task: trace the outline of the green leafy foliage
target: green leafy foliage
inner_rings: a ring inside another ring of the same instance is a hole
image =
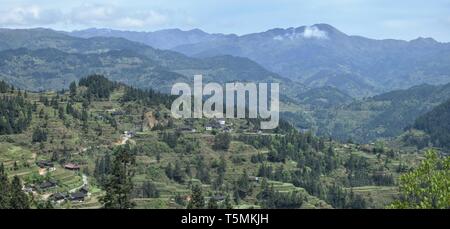
[[[433,208],[446,209],[450,208],[450,157],[440,157],[437,152],[431,150],[426,153],[426,158],[420,165],[420,166],[412,171],[405,174],[400,177],[400,199],[388,207],[393,208],[431,209]]]

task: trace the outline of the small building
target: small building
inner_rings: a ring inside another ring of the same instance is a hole
[[[36,165],[41,168],[50,168],[54,167],[54,164],[52,162],[48,161],[41,160],[41,161],[36,162]]]
[[[82,192],[78,191],[79,192],[71,193],[69,198],[71,202],[72,201],[76,202],[80,202],[84,201],[84,200],[86,196],[87,195]]]
[[[211,198],[216,201],[219,202],[225,200],[225,196],[221,195],[214,195],[216,196],[212,196]]]
[[[67,199],[68,195],[67,197],[67,194],[61,193],[56,193],[52,194],[49,198],[51,198],[49,199],[55,202],[61,202]]]
[[[229,127],[226,127],[222,130],[227,133],[233,132],[232,131],[233,129]]]
[[[136,135],[135,134],[133,131],[124,131],[124,135],[129,138],[130,138]]]
[[[87,187],[85,186],[84,186],[78,190],[80,191],[78,192],[84,193],[86,196],[89,192],[89,191]]]
[[[64,168],[70,170],[80,170],[80,166],[77,164],[72,163],[68,163],[64,165]]]
[[[218,123],[220,126],[225,126],[226,122],[224,119],[220,119],[219,118]]]
[[[58,184],[54,181],[48,180],[49,181],[45,181],[39,185],[39,188],[42,190],[48,189],[54,187],[58,186],[56,185]]]
[[[260,178],[255,176],[249,176],[248,179],[249,181],[254,182],[259,182]]]
[[[206,130],[220,129],[222,126],[218,123],[220,122],[214,121],[210,121],[212,122],[208,122],[205,126]]]
[[[28,193],[32,193],[35,189],[34,185],[30,185],[32,186],[24,186],[22,189],[23,191]]]
[[[185,126],[182,127],[178,129],[178,130],[182,132],[190,132],[195,133],[196,131],[196,129],[191,127]]]

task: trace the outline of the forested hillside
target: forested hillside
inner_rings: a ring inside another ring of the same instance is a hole
[[[337,102],[335,106],[329,107],[320,106],[311,108],[291,109],[283,113],[289,120],[300,128],[313,130],[318,135],[327,136],[344,141],[350,140],[364,143],[376,141],[378,139],[387,139],[394,138],[403,133],[405,129],[411,127],[417,118],[432,110],[432,109],[450,98],[450,84],[437,86],[427,85],[416,86],[405,90],[399,90],[386,93],[360,100],[346,101],[339,102],[338,98],[346,98],[338,95],[331,97]],[[321,104],[319,99],[315,104]]]
[[[413,127],[417,129],[425,131],[426,133],[430,135],[430,141],[434,146],[449,148],[450,146],[450,99],[424,115],[418,118],[415,122]]]
[[[274,131],[259,131],[258,120],[244,119],[226,119],[224,124],[213,119],[178,120],[171,118],[169,107],[173,98],[151,90],[145,91],[110,81],[98,74],[70,84],[69,90],[37,93],[20,91],[7,86],[8,90],[3,90],[1,104],[8,104],[11,97],[33,105],[31,122],[18,133],[2,134],[0,144],[0,160],[8,177],[17,176],[24,185],[25,207],[42,208],[259,208],[383,208],[397,197],[397,177],[420,163],[420,153],[410,152],[381,145],[342,144],[327,138],[316,137],[309,132],[301,133],[284,121]]]

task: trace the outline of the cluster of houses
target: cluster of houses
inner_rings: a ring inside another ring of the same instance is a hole
[[[205,126],[204,126],[206,131],[219,130],[223,131],[224,132],[230,132],[232,131],[231,124],[230,125],[226,125],[226,123],[225,119],[213,119],[205,124]],[[185,132],[190,132],[194,133],[197,132],[196,128],[193,127],[194,123],[195,122],[191,119],[186,119],[185,121],[185,125],[177,129],[180,131]]]
[[[231,126],[230,125],[226,125],[226,123],[225,119],[215,119],[209,122],[205,125],[205,130],[208,131],[217,130],[221,130],[224,132],[231,132],[232,130]]]
[[[87,187],[84,186],[75,192],[71,193],[67,193],[59,192],[52,194],[49,198],[51,201],[59,203],[66,201],[79,202],[83,202],[88,195],[89,195],[89,191]]]
[[[46,169],[50,171],[54,171],[55,170],[54,163],[50,161],[46,161],[42,160],[41,161],[37,161],[36,164],[39,168],[44,169]],[[64,168],[68,170],[76,171],[80,170],[81,166],[75,163],[67,163],[63,165]]]
[[[81,202],[85,200],[85,199],[89,194],[88,188],[84,186],[78,190],[74,192],[70,193],[57,192],[50,195],[49,199],[54,202],[60,203],[64,201]],[[47,180],[38,185],[34,185],[26,186],[23,189],[23,190],[30,193],[36,193],[37,189],[42,191],[47,190],[58,187],[58,185],[56,181],[52,180]]]
[[[89,193],[87,187],[84,186],[75,192],[70,193],[66,193],[58,192],[53,194],[49,197],[51,201],[57,202],[59,203],[63,201],[67,201],[78,202],[84,201],[85,197],[87,197]],[[45,191],[54,188],[58,187],[58,183],[55,180],[47,179],[41,183],[36,185],[32,184],[24,187],[23,190],[30,193],[34,193],[37,191]],[[36,161],[36,164],[40,169],[48,171],[55,171],[55,166],[53,162],[44,160]],[[75,171],[79,171],[81,167],[75,163],[70,162],[63,165],[63,168],[68,170]]]
[[[23,187],[23,191],[30,193],[36,193],[36,191],[41,190],[46,190],[52,188],[57,187],[57,182],[53,180],[46,180],[41,183],[37,185],[33,184],[29,185]]]

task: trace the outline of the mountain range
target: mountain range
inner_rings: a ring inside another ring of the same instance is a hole
[[[360,98],[398,89],[404,89],[424,83],[433,84],[442,84],[450,82],[450,44],[438,42],[431,38],[420,38],[410,41],[395,40],[391,39],[381,40],[371,39],[359,36],[350,36],[327,24],[314,24],[316,25],[284,29],[278,28],[259,33],[241,35],[209,34],[200,30],[181,31],[176,29],[159,31],[150,33],[121,31],[100,29],[92,29],[72,32],[71,35],[87,38],[102,36],[120,37],[139,42],[161,49],[169,49],[195,57],[210,57],[220,55],[229,55],[249,58],[269,70],[310,87],[333,86],[354,97]]]
[[[450,44],[440,43],[430,38],[422,38],[411,41],[389,40],[376,40],[344,34],[330,25],[317,24],[312,26],[284,29],[275,29],[260,33],[241,35],[209,34],[200,30],[183,31],[176,29],[151,32],[133,32],[104,29],[91,29],[69,33],[40,28],[34,29],[0,29],[0,79],[20,88],[36,91],[66,89],[70,82],[91,74],[101,74],[110,79],[140,88],[153,88],[167,93],[175,82],[192,82],[194,74],[203,74],[204,82],[213,81],[223,83],[233,81],[256,82],[277,82],[281,83],[282,115],[301,129],[313,130],[317,134],[343,140],[350,139],[360,142],[366,142],[381,138],[390,138],[402,133],[403,129],[413,124],[416,119],[450,97],[448,86],[435,86],[450,82]]]
[[[123,38],[103,37],[96,37],[87,39],[74,37],[63,33],[47,29],[11,30],[3,28],[0,32],[0,78],[16,86],[30,90],[37,90],[60,89],[68,86],[70,82],[90,74],[102,74],[114,80],[142,88],[153,88],[167,93],[174,82],[192,82],[193,74],[204,74],[204,81],[211,81],[223,83],[231,81],[274,82],[280,82],[284,92],[290,91],[294,93],[304,90],[304,86],[265,69],[256,63],[246,58],[226,55],[206,58],[193,58],[173,51],[156,49],[141,43],[130,41]]]

